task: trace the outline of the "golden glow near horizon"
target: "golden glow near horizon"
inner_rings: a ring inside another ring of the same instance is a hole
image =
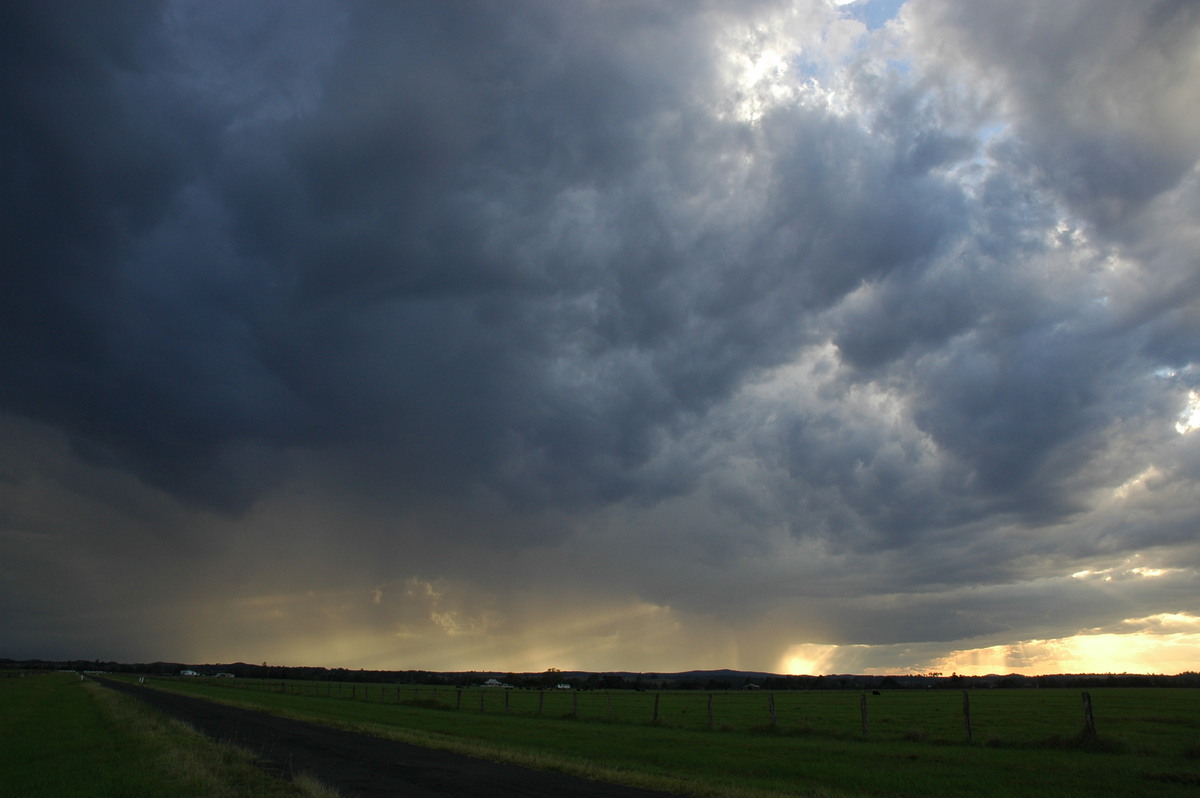
[[[835,672],[833,666],[836,661],[840,647],[835,645],[811,644],[801,644],[791,646],[784,655],[778,669],[781,673],[796,675],[819,675]]]
[[[1200,616],[1181,611],[1127,619],[1113,626],[1059,638],[1031,639],[973,647],[930,644],[884,645],[801,643],[785,646],[774,662],[744,655],[765,640],[765,631],[751,631],[739,640],[719,640],[716,633],[699,633],[668,607],[642,603],[600,608],[563,607],[560,612],[539,618],[515,614],[497,615],[495,628],[477,627],[469,633],[452,632],[434,618],[422,626],[356,625],[347,595],[269,596],[232,602],[194,626],[198,636],[183,658],[198,661],[243,661],[347,668],[538,672],[554,667],[564,670],[666,672],[722,667],[804,675],[851,673],[879,675],[940,672],[945,675],[1092,673],[1157,673],[1170,675],[1197,670],[1200,663]],[[1156,579],[1159,569],[1138,566],[1112,572],[1090,571],[1083,577],[1104,585],[1107,578]],[[223,637],[227,645],[217,650],[210,642]],[[363,600],[377,607],[369,590]]]
[[[217,601],[192,620],[185,659],[199,661],[222,660],[372,669],[475,670],[538,672],[553,667],[565,670],[687,670],[698,660],[702,668],[713,656],[725,662],[734,648],[714,629],[692,635],[669,606],[640,601],[616,602],[580,596],[562,597],[556,606],[512,599],[502,602],[470,595],[469,587],[445,581],[415,578],[362,590],[283,593]],[[222,649],[213,648],[212,640],[228,641]]]
[[[939,672],[946,675],[1089,673],[1179,673],[1196,669],[1200,661],[1200,617],[1186,612],[1165,612],[1059,638],[1039,638],[972,647],[947,644],[843,645],[805,642],[775,648],[777,659],[759,659],[774,646],[775,627],[744,628],[741,634],[723,638],[716,627],[704,629],[667,606],[635,601],[599,604],[578,596],[550,610],[540,606],[476,607],[458,602],[459,586],[415,578],[390,586],[343,592],[276,594],[219,601],[194,622],[191,659],[198,661],[245,661],[370,669],[483,670],[539,672],[551,667],[567,670],[669,672],[703,668],[729,668],[812,675],[855,673],[878,675]],[[1067,577],[1103,585],[1168,578],[1182,569],[1145,564],[1135,556],[1116,566],[1081,570]],[[387,609],[391,611],[364,624],[362,608]],[[213,649],[211,641],[224,638],[224,650]]]
[[[1200,618],[1183,615],[1163,615],[1146,621],[1174,618],[1190,630],[1164,633],[1144,629],[1133,633],[1111,633],[1083,634],[1051,640],[1032,640],[1010,645],[1002,645],[956,652],[936,663],[934,670],[965,675],[1020,673],[1030,675],[1061,673],[1128,673],[1172,675],[1196,669],[1200,659]]]
[[[894,674],[939,672],[944,675],[955,673],[966,676],[1021,674],[1030,676],[1063,673],[1123,673],[1172,675],[1196,670],[1200,662],[1200,617],[1185,613],[1163,613],[1145,618],[1127,619],[1121,624],[1130,631],[1085,632],[1064,638],[1027,640],[1013,643],[957,650],[921,661],[913,660],[894,666],[862,665],[869,662],[911,656],[911,647],[858,645],[850,646],[803,644],[792,646],[781,660],[779,668],[782,673],[816,675],[836,673]]]

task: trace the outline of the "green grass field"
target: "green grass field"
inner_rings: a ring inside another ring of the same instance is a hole
[[[858,692],[713,693],[713,729],[708,724],[708,692],[679,692],[658,694],[658,722],[653,724],[655,693],[625,692],[512,691],[401,686],[194,680],[155,683],[168,688],[313,720],[490,757],[695,795],[956,796],[1198,796],[1200,788],[1200,691],[1188,689],[1108,689],[1092,691],[1097,737],[1084,739],[1081,694],[1076,690],[984,690],[971,692],[972,743],[965,742],[961,690],[888,691],[868,696],[868,735],[862,736]],[[769,704],[774,700],[776,724],[770,724]]]
[[[247,754],[231,747],[217,745],[180,723],[165,718],[130,699],[68,673],[0,677],[0,795],[27,798],[143,798],[150,795],[187,798],[298,798],[333,794],[309,778],[296,783],[280,781],[257,768]]]

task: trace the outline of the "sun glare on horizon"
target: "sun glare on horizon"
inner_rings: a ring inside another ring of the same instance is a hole
[[[859,673],[876,675],[926,673],[956,674],[967,676],[1018,674],[1029,676],[1076,673],[1176,674],[1195,671],[1200,660],[1200,617],[1184,613],[1164,613],[1146,618],[1125,620],[1128,632],[1082,633],[1067,637],[1051,639],[1035,639],[975,648],[958,649],[941,656],[931,651],[925,659],[914,657],[915,645],[849,645],[801,644],[790,646],[780,660],[779,671],[791,675],[827,675],[835,673]]]

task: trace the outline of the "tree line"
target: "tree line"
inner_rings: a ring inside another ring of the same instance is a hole
[[[24,660],[0,659],[0,671],[45,671],[60,670],[163,675],[177,675],[186,669],[207,677],[223,673],[238,678],[310,680],[350,683],[379,683],[461,687],[479,686],[491,678],[515,689],[552,689],[563,685],[580,690],[693,690],[716,691],[743,690],[844,690],[1025,688],[1200,687],[1200,673],[1188,672],[1175,675],[1137,674],[1064,674],[1028,676],[1018,674],[975,676],[932,674],[880,675],[785,675],[725,670],[661,674],[657,673],[560,671],[552,668],[540,673],[504,673],[491,671],[441,672],[422,670],[375,670],[243,663],[197,664],[163,662],[128,663],[94,660]]]

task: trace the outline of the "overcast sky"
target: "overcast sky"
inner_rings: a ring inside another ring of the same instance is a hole
[[[668,671],[720,667],[802,673],[1194,671],[1200,659],[1200,6],[1188,0],[864,0],[429,2],[39,2],[0,8],[3,263],[0,267],[0,656],[436,669]]]

